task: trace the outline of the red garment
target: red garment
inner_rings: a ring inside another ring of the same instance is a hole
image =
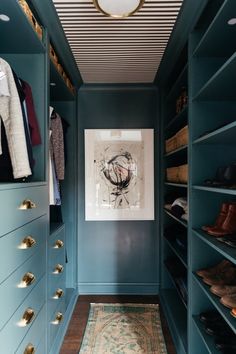
[[[22,85],[22,87],[25,95],[25,99],[27,112],[28,121],[30,129],[30,133],[32,146],[38,145],[41,144],[41,139],[40,132],[39,128],[33,100],[32,91],[30,85],[26,82],[22,80],[21,79]]]

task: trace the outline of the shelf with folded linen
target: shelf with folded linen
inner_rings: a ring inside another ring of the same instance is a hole
[[[208,234],[200,229],[194,229],[193,231],[194,235],[210,246],[219,253],[223,256],[230,260],[231,262],[236,263],[236,248],[231,247],[225,243],[224,243],[221,241],[217,240],[217,238]],[[235,239],[236,241],[236,237],[235,235]]]
[[[213,336],[208,335],[204,329],[204,327],[200,320],[199,321],[199,316],[195,316],[197,315],[193,316],[193,322],[202,340],[205,344],[207,349],[207,353],[215,354],[219,354],[219,350],[216,348],[214,338]]]
[[[212,287],[212,286],[205,283],[203,281],[198,275],[193,273],[193,278],[200,287],[204,293],[217,310],[222,316],[223,318],[234,333],[236,334],[236,322],[235,318],[231,315],[231,309],[227,307],[220,302],[221,298],[210,291]]]
[[[187,353],[187,312],[185,307],[182,302],[179,298],[175,289],[162,289],[160,292],[160,298],[162,306],[170,328],[171,328],[171,332],[174,339],[177,347],[179,348],[181,353]]]
[[[187,279],[187,271],[185,266],[179,261],[177,257],[168,257],[164,262],[167,271],[172,282],[178,293],[181,300],[186,307],[187,307],[188,298]]]
[[[172,224],[172,225],[166,227],[164,231],[164,239],[167,245],[178,258],[185,267],[187,268],[187,246],[188,248],[187,241],[187,237],[186,228],[181,225],[176,225]]]

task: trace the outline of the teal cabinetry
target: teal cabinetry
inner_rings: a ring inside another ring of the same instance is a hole
[[[234,248],[218,240],[203,230],[201,226],[214,224],[223,202],[236,202],[236,195],[235,188],[214,185],[207,181],[216,179],[218,168],[235,164],[235,114],[236,110],[234,85],[235,77],[235,28],[229,22],[236,10],[236,3],[231,0],[221,1],[208,1],[200,17],[189,36],[187,43],[188,53],[180,58],[162,90],[162,106],[163,156],[162,160],[163,170],[163,181],[162,202],[163,210],[161,231],[162,255],[161,286],[160,297],[176,346],[177,352],[194,354],[217,353],[214,338],[206,333],[204,324],[200,321],[199,316],[202,312],[214,310],[220,314],[225,322],[224,326],[236,333],[235,319],[230,313],[230,309],[222,305],[219,297],[212,293],[210,287],[195,272],[200,269],[204,269],[219,263],[225,258],[236,265],[236,254]],[[181,295],[173,284],[173,279],[165,264],[170,257],[176,265],[180,262],[186,268],[188,300],[186,307],[181,301]],[[172,193],[173,199],[181,195],[187,196],[189,215],[187,223],[172,215],[170,210],[165,210],[166,201]],[[189,141],[186,147],[165,154],[164,149],[165,140],[173,136],[176,131],[184,125],[187,121],[189,129]],[[165,173],[166,168],[176,165],[188,162],[188,183],[184,184],[166,182]],[[182,84],[188,86],[188,104],[186,108],[176,115],[172,113],[171,105],[175,106],[177,91]],[[174,236],[180,232],[179,224],[186,230],[187,246],[185,253]],[[173,226],[171,235],[167,240],[165,234],[170,224]]]

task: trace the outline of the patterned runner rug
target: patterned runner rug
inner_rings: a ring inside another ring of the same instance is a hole
[[[167,351],[162,331],[159,310],[159,306],[155,304],[91,304],[89,316],[83,340],[79,354],[167,354]]]

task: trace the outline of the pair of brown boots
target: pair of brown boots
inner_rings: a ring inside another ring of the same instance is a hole
[[[234,202],[229,202],[227,203],[223,203],[221,207],[221,209],[219,215],[218,215],[214,225],[204,226],[201,228],[209,234],[216,237],[221,237],[227,235],[231,235],[235,233],[236,233],[236,203]]]
[[[212,267],[205,269],[198,270],[196,273],[202,278],[205,283],[211,286],[210,291],[221,298],[220,301],[223,305],[231,309],[232,316],[236,317],[236,266],[229,261],[225,259],[216,265]]]

